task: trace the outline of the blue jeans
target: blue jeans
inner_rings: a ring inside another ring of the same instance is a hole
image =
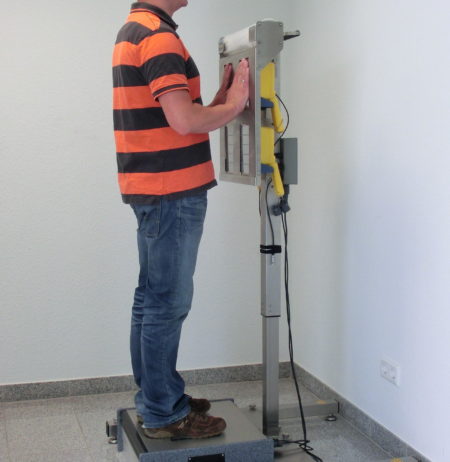
[[[143,417],[145,428],[156,428],[168,425],[184,417],[190,412],[189,397],[184,393],[185,385],[183,380],[176,369],[177,356],[182,325],[190,310],[193,294],[193,278],[207,205],[207,193],[203,192],[197,195],[174,200],[161,199],[156,205],[132,205],[138,222],[137,234],[140,269],[138,286],[135,291],[132,313],[130,344],[133,373],[135,381],[139,389],[135,398],[137,413]]]

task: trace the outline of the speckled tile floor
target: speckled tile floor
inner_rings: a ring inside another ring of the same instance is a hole
[[[127,392],[32,401],[0,403],[0,462],[115,462],[116,447],[108,444],[105,432],[105,422],[112,419],[118,407],[133,407],[133,392]],[[359,432],[340,416],[335,423],[326,422],[321,418],[307,418],[308,437],[315,452],[326,462],[373,462],[388,459],[389,455]],[[239,407],[246,407],[250,404],[261,404],[262,382],[237,382],[220,384],[193,386],[187,387],[187,392],[194,396],[212,399],[233,398]],[[280,404],[295,403],[295,390],[291,379],[281,379],[280,384]],[[288,462],[309,462],[313,460],[292,446],[284,450],[275,458]],[[299,421],[282,421],[283,431],[295,439],[301,438],[301,429]],[[301,389],[304,403],[315,401],[317,397],[305,389]]]

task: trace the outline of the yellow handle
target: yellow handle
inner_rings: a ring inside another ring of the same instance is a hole
[[[278,164],[275,156],[274,149],[274,145],[275,133],[273,128],[269,127],[261,127],[261,163],[272,167],[273,171],[272,175],[275,192],[277,196],[282,197],[285,193],[283,184]]]
[[[275,87],[276,71],[275,63],[271,62],[261,71],[261,97],[266,99],[272,102],[273,106],[271,110],[272,114],[272,118],[275,130],[279,133],[284,132],[284,126],[282,116],[278,99],[276,95]]]
[[[284,130],[284,126],[281,112],[279,104],[278,99],[274,99],[276,100],[273,100],[274,106],[272,109],[272,117],[274,125],[275,130],[279,133],[282,133]]]
[[[274,127],[261,127],[261,163],[272,167],[273,171],[272,175],[275,193],[280,197],[285,196],[284,188],[278,164],[276,160],[274,149],[275,139],[275,131],[280,132],[284,131],[283,121],[275,89],[276,68],[274,63],[270,62],[261,72],[261,97],[273,102],[272,115],[272,119]]]

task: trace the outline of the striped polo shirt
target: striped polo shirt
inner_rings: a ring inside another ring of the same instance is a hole
[[[194,194],[216,185],[208,133],[181,135],[170,127],[158,99],[162,95],[172,91],[187,90],[193,102],[202,104],[200,92],[200,77],[196,65],[176,32],[177,26],[169,15],[159,8],[144,2],[132,3],[131,11],[125,24],[118,33],[113,55],[113,98],[114,128],[117,156],[119,186],[124,203],[153,203],[161,197],[178,198]]]

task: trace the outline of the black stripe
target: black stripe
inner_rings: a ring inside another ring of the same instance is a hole
[[[140,67],[125,65],[113,66],[113,83],[114,87],[123,87],[147,85],[154,80],[165,75],[176,74],[186,75],[186,64],[182,56],[174,53],[170,53],[157,56],[149,60]]]
[[[116,44],[123,42],[129,42],[136,45],[140,43],[145,38],[154,34],[150,29],[136,22],[129,22],[120,29],[116,40]]]
[[[148,84],[145,79],[138,67],[126,65],[121,65],[113,67],[113,88],[123,87],[144,86]]]
[[[195,166],[211,160],[210,144],[209,140],[204,142],[183,148],[174,149],[154,152],[130,153],[117,153],[118,173],[156,173],[165,172],[187,168]]]
[[[143,40],[148,37],[161,33],[171,33],[178,38],[177,34],[173,30],[166,26],[161,27],[154,31],[141,24],[137,22],[132,21],[127,23],[120,29],[116,40],[116,44],[123,42],[128,42],[137,45]]]
[[[189,57],[187,61],[186,62],[186,75],[188,79],[194,78],[199,76],[199,71],[192,57]]]
[[[128,195],[122,194],[122,198],[124,203],[129,204],[153,205],[159,203],[161,199],[172,200],[181,199],[184,197],[189,197],[210,189],[216,186],[218,181],[214,180],[199,187],[188,190],[161,196],[155,195]]]
[[[154,98],[156,98],[163,93],[169,90],[180,88],[178,89],[186,89],[188,90],[189,88],[187,84],[175,84],[163,88],[153,93]]]
[[[145,62],[141,67],[141,71],[148,83],[149,83],[158,78],[172,74],[186,74],[186,64],[184,58],[180,55],[176,53],[167,53],[165,54],[159,55],[152,58]]]
[[[113,110],[114,124],[114,130],[126,131],[133,130],[144,130],[168,127],[169,125],[163,111],[160,107],[153,108],[134,109],[124,110]]]
[[[180,74],[185,75],[188,80],[199,76],[199,72],[191,56],[186,62],[182,56],[175,53],[166,53],[168,54],[159,55],[147,61],[139,68],[135,66],[125,65],[120,65],[113,67],[113,83],[114,87],[126,87],[131,86],[146,85],[158,78],[172,74]]]

